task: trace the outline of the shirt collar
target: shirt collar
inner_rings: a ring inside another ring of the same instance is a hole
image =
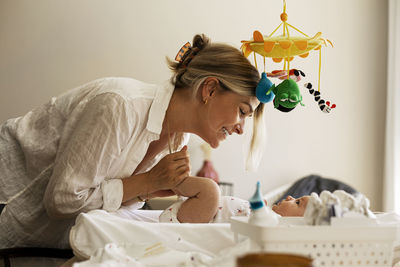
[[[149,113],[148,121],[146,127],[148,130],[157,134],[160,135],[162,129],[162,125],[165,117],[166,112],[174,90],[174,87],[170,80],[169,80],[158,86],[156,92],[155,97],[151,105]]]

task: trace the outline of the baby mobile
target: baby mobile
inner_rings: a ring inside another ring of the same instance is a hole
[[[321,37],[322,33],[318,32],[312,38],[287,22],[288,16],[286,12],[286,0],[283,0],[283,12],[280,16],[281,22],[279,26],[268,36],[262,35],[257,29],[253,34],[253,40],[246,41],[242,41],[241,50],[247,58],[253,51],[255,65],[257,69],[256,53],[263,57],[264,69],[261,79],[256,89],[256,96],[261,102],[266,103],[273,101],[274,107],[279,110],[284,112],[288,112],[292,110],[299,104],[303,106],[301,93],[297,84],[305,75],[301,70],[295,69],[290,69],[290,63],[296,55],[305,59],[311,51],[315,50],[319,51],[318,89],[316,90],[310,82],[305,83],[304,86],[314,98],[321,110],[328,114],[336,105],[322,99],[320,92],[321,56],[321,46],[329,44],[333,47],[332,42]],[[266,58],[272,58],[273,62],[278,63],[283,62],[283,69],[266,72]],[[267,78],[278,78],[283,81],[276,86]],[[292,36],[289,31],[289,28],[293,29],[303,35],[301,36]],[[283,31],[283,35],[273,36],[281,27]]]

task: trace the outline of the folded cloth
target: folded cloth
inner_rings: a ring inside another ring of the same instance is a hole
[[[370,202],[365,196],[359,193],[355,196],[348,193],[342,190],[337,190],[332,193],[328,191],[323,191],[319,196],[315,193],[311,193],[304,215],[304,218],[307,224],[312,225],[330,225],[330,217],[345,217],[354,214],[371,218],[375,218],[375,216],[369,209]]]

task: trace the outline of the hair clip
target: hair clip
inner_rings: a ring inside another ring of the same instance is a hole
[[[188,51],[191,47],[191,46],[190,42],[188,42],[182,46],[177,54],[175,58],[176,61],[181,62],[184,56]]]

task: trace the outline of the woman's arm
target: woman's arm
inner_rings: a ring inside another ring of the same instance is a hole
[[[59,149],[57,153],[52,173],[44,195],[44,205],[49,216],[53,218],[65,218],[74,217],[78,213],[100,208],[115,209],[120,206],[123,194],[123,187],[121,179],[110,179],[110,171],[115,161],[120,158],[121,153],[126,146],[136,123],[137,116],[121,96],[111,93],[106,93],[95,97],[88,102],[78,118],[71,118],[78,120],[73,124],[74,128],[68,135],[61,137]]]

